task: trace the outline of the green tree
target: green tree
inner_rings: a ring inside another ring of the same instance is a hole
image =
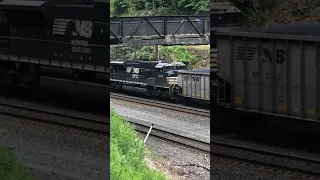
[[[210,8],[210,1],[206,0],[110,0],[110,6],[111,17],[116,16],[142,16],[163,15],[192,15],[209,14]]]
[[[178,0],[178,5],[181,7],[190,8],[197,14],[205,13],[210,11],[210,5],[211,1],[205,0]]]

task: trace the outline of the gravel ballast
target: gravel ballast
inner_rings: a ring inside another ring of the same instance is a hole
[[[159,129],[164,130],[175,133],[179,132],[179,134],[188,137],[196,139],[202,141],[206,142],[210,142],[210,118],[198,116],[160,108],[144,105],[139,104],[116,99],[110,98],[110,107],[115,109],[118,114],[123,117],[126,118],[130,121],[140,123],[151,126],[151,124],[154,124],[154,127],[158,127]]]
[[[32,170],[33,175],[39,180],[49,179],[56,180],[64,179],[81,180],[104,180],[109,178],[109,137],[103,136],[96,134],[85,133],[79,130],[71,130],[68,128],[61,128],[58,126],[39,123],[34,123],[24,120],[1,115],[0,127],[0,146],[8,147],[15,153],[20,161]]]
[[[161,139],[151,136],[149,136],[146,143],[147,148],[153,152],[160,157],[161,166],[157,168],[163,172],[169,174],[171,178],[182,180],[210,180],[210,171],[206,168],[210,168],[209,163],[210,165],[210,159],[209,154],[204,152],[193,149],[187,148],[185,146],[181,146],[174,143],[171,143]],[[140,134],[142,139],[145,135]]]

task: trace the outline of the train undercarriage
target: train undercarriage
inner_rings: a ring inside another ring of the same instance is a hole
[[[146,95],[151,98],[156,98],[164,100],[172,100],[177,103],[180,104],[189,104],[191,100],[191,98],[186,97],[182,96],[182,88],[180,87],[176,84],[172,84],[171,86],[167,87],[163,87],[148,85],[133,84],[125,83],[118,81],[110,81],[110,88],[120,92],[125,92],[124,87],[129,87],[139,89],[143,89]]]
[[[0,61],[0,84],[7,85],[11,87],[20,88],[25,88],[29,89],[36,90],[40,88],[40,80],[42,76],[54,78],[63,80],[67,80],[71,81],[75,83],[82,82],[94,83],[99,84],[103,86],[109,86],[109,74],[91,71],[75,69],[61,68],[46,66],[42,65],[23,62]]]

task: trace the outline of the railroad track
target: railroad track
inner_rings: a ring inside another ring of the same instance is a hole
[[[272,171],[276,170],[277,171],[282,170],[292,176],[301,178],[306,179],[320,179],[320,161],[306,158],[277,153],[258,149],[245,147],[226,143],[217,141],[211,141],[210,145],[211,149],[210,150],[210,155],[218,157],[222,157],[235,160],[237,162],[242,161],[240,162],[245,162],[250,164],[259,165]]]
[[[210,117],[210,110],[206,110],[197,108],[188,107],[186,106],[169,103],[152,100],[125,95],[117,93],[110,93],[110,98],[112,98],[127,101],[150,106],[157,107],[165,109],[168,109],[180,112],[197,115],[205,117]]]
[[[298,177],[302,177],[306,179],[319,179],[320,175],[320,161],[299,157],[268,151],[253,148],[249,148],[232,144],[224,143],[226,142],[212,141],[209,143],[189,138],[162,130],[161,130],[154,127],[149,135],[184,146],[205,152],[215,157],[221,157],[233,160],[237,165],[241,162],[247,163],[252,165],[263,167],[264,169],[268,169],[273,172],[281,170],[287,173],[291,176]],[[150,127],[148,126],[130,122],[132,124],[136,127],[136,130],[147,134]]]
[[[102,135],[110,134],[109,133],[110,124],[106,116],[105,120],[101,119],[102,118],[96,119],[92,118],[84,117],[80,115],[73,115],[57,112],[29,107],[26,107],[26,105],[20,105],[13,103],[8,103],[0,102],[0,114],[7,115],[15,117],[29,120],[42,123],[47,123],[75,129],[83,130],[98,133]],[[162,130],[158,129],[154,127],[149,135],[159,138],[163,139],[189,147],[210,153],[210,144],[205,142],[200,141],[190,138],[182,136]],[[138,132],[148,133],[150,127],[149,126],[133,122],[130,122],[135,128]]]
[[[271,152],[252,148],[248,148],[226,143],[225,142],[211,141],[211,144],[201,141],[179,135],[164,130],[158,129],[155,125],[149,135],[162,139],[205,152],[217,157],[222,157],[251,164],[258,165],[272,169],[281,169],[294,175],[301,177],[304,174],[306,179],[315,179],[315,177],[320,177],[320,161]],[[20,105],[0,103],[0,114],[2,114],[38,122],[53,124],[98,133],[104,136],[109,134],[109,121],[97,118],[89,118],[78,115],[63,114],[58,112],[54,112],[46,110],[42,110],[30,107],[25,107]],[[150,127],[146,125],[130,122],[138,132],[148,133]]]
[[[30,120],[35,122],[44,123],[62,126],[64,127],[87,131],[104,135],[109,134],[109,122],[106,117],[105,120],[98,118],[89,118],[78,115],[73,115],[60,113],[47,110],[42,110],[35,108],[14,104],[0,103],[0,114]]]
[[[183,136],[170,132],[163,130],[160,129],[155,126],[151,129],[150,135],[167,141],[168,141],[187,147],[209,153],[210,151],[210,143],[208,142],[201,141],[187,137]],[[149,126],[133,122],[129,122],[135,127],[136,131],[138,131],[147,134],[150,128]]]

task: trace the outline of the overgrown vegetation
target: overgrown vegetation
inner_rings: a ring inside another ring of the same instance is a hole
[[[21,163],[19,163],[13,153],[8,150],[8,149],[0,147],[0,179],[3,180],[33,180],[33,178],[31,175],[30,171],[24,167]]]
[[[193,1],[187,0],[110,0],[110,6],[111,17],[116,16],[140,16],[163,15],[194,15],[207,14],[210,10],[210,1],[206,0],[191,0]]]
[[[210,58],[209,53],[210,52],[209,45],[204,46],[159,46],[160,60],[170,61],[181,62],[185,63],[190,69],[195,68],[205,68],[209,67],[210,62]],[[155,49],[154,46],[139,46],[141,47],[130,48],[132,47],[111,48],[110,56],[112,60],[131,60],[143,58],[153,60],[151,59],[156,59]]]
[[[146,164],[143,160],[146,154],[146,150],[143,143],[137,136],[135,131],[128,122],[120,118],[120,117],[112,108],[110,111],[110,152],[110,174],[111,180],[128,180],[126,179],[135,180],[166,180],[166,176],[157,171],[148,168]]]
[[[252,27],[262,27],[272,23],[280,23],[296,21],[305,20],[320,21],[320,1],[318,0],[267,0],[269,1],[263,0],[251,0],[247,1],[239,0],[233,0],[236,6],[241,9],[244,13],[245,17],[244,22],[247,26]]]

